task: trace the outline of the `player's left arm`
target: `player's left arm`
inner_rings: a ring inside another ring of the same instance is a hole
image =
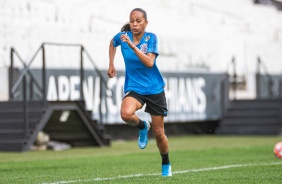
[[[155,60],[156,55],[155,53],[151,53],[149,52],[146,54],[145,54],[139,49],[135,46],[133,49],[134,51],[137,56],[145,66],[149,68],[153,67]]]

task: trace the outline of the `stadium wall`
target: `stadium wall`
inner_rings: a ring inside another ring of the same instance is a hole
[[[147,31],[155,32],[159,38],[160,45],[158,63],[161,71],[186,72],[194,71],[219,72],[227,72],[227,67],[234,56],[236,59],[237,74],[246,78],[246,88],[237,94],[237,97],[246,98],[255,98],[255,81],[256,59],[259,55],[267,66],[270,73],[281,74],[282,43],[282,14],[274,7],[254,4],[252,0],[229,0],[225,1],[219,0],[210,1],[206,0],[154,0],[153,2],[148,0],[132,1],[118,0],[114,1],[108,0],[70,0],[66,1],[60,0],[8,0],[0,0],[0,68],[8,68],[10,64],[10,47],[15,48],[27,64],[42,42],[78,43],[83,45],[89,50],[99,68],[106,69],[108,65],[108,47],[109,41],[119,30],[122,25],[128,21],[129,12],[136,7],[141,7],[147,10],[149,21]],[[59,49],[50,46],[47,61],[47,68],[67,69],[76,68],[78,55],[71,49]],[[119,71],[124,69],[123,59],[118,51],[116,62],[116,67]],[[41,67],[41,63],[37,57],[31,67],[36,68]],[[7,96],[7,89],[3,89],[0,94],[4,100]],[[5,72],[1,73],[1,79],[5,80]],[[19,61],[14,63],[20,67]]]
[[[117,71],[117,76],[110,79],[106,78],[106,71],[102,70],[104,77],[100,76],[91,70],[85,70],[83,74],[84,76],[82,84],[80,81],[80,69],[65,70],[54,69],[46,71],[46,97],[48,101],[78,101],[83,99],[85,102],[85,109],[93,114],[91,118],[102,121],[103,124],[122,124],[124,123],[120,117],[119,109],[123,97],[124,71]],[[164,72],[163,76],[166,83],[165,92],[169,111],[165,121],[170,123],[181,122],[215,121],[222,118],[223,101],[227,101],[228,95],[225,95],[223,91],[228,91],[228,86],[223,83],[224,80],[228,80],[226,74],[218,73],[204,73],[180,73]],[[38,69],[33,69],[31,71],[39,84],[42,85],[42,71]],[[150,116],[144,112],[145,106],[137,112],[138,116],[142,119],[150,120]],[[35,91],[28,90],[27,95],[30,91],[34,96],[38,96]],[[19,87],[16,93],[20,94],[22,90]],[[27,80],[27,85],[30,86],[30,80]],[[102,81],[105,77],[106,81]],[[30,88],[34,90],[36,88]]]

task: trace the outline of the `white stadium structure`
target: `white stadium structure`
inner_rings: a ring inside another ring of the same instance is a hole
[[[10,65],[10,50],[13,46],[27,64],[42,42],[69,43],[75,43],[82,44],[90,53],[99,68],[106,70],[108,65],[108,47],[110,39],[119,31],[122,25],[128,21],[129,13],[133,8],[140,7],[147,11],[149,22],[147,30],[158,34],[160,56],[157,61],[159,67],[162,71],[183,72],[227,72],[229,66],[233,57],[236,59],[237,73],[246,78],[247,88],[241,94],[240,98],[255,98],[254,76],[257,68],[257,57],[261,58],[270,73],[277,74],[282,74],[282,11],[278,11],[274,6],[257,4],[250,0],[167,0],[136,0],[132,1],[118,0],[67,0],[0,0],[0,69],[1,77],[0,100],[8,100],[8,69]],[[76,68],[78,64],[78,55],[73,48],[50,48],[46,66],[50,68]],[[123,61],[119,52],[116,61],[116,67],[119,71],[124,69]],[[34,61],[31,68],[41,67],[41,62]]]
[[[282,0],[276,0],[110,0],[0,0],[0,151],[28,151],[35,145],[37,137],[44,131],[52,140],[67,143],[72,146],[109,146],[112,139],[137,139],[133,129],[122,121],[119,111],[123,96],[124,72],[124,63],[120,52],[117,52],[115,63],[117,76],[110,79],[106,75],[109,63],[109,42],[128,20],[131,10],[138,7],[147,11],[149,24],[146,31],[156,33],[159,41],[159,55],[157,64],[162,73],[166,84],[164,87],[168,109],[168,115],[165,120],[167,135],[207,134],[230,135],[282,135],[282,127]],[[150,121],[150,115],[144,112],[145,106],[137,112],[138,118]]]

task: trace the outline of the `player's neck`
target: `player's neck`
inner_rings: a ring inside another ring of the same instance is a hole
[[[133,43],[136,45],[138,45],[140,42],[145,32],[141,32],[143,33],[137,35],[133,35]]]

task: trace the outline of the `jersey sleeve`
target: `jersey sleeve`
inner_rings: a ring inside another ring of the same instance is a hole
[[[120,40],[121,33],[116,34],[113,38],[113,46],[116,47],[120,46],[122,41],[121,42],[121,38]]]
[[[156,35],[154,34],[150,34],[150,38],[148,42],[148,48],[147,53],[155,53],[157,58],[158,54],[159,56],[158,49],[158,40]]]

